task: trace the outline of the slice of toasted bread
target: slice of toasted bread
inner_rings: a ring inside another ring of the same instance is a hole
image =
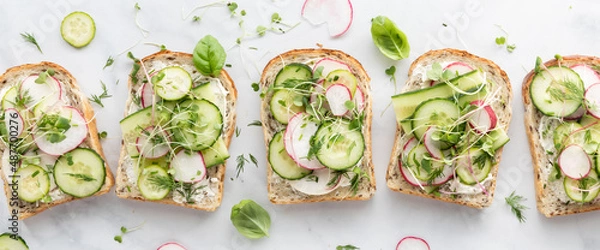
[[[356,194],[348,187],[339,188],[332,192],[325,195],[312,196],[304,194],[293,189],[289,183],[274,172],[269,162],[267,160],[267,175],[268,195],[271,202],[277,204],[288,204],[330,201],[355,200],[367,200],[371,198],[376,190],[376,185],[372,160],[371,144],[372,102],[370,92],[370,78],[362,66],[356,59],[341,51],[328,49],[296,49],[281,54],[272,59],[265,67],[263,71],[260,83],[261,89],[266,90],[272,85],[279,71],[286,65],[293,63],[313,63],[322,58],[329,58],[343,62],[349,66],[352,72],[356,77],[358,82],[358,86],[364,94],[365,98],[365,118],[362,130],[365,141],[365,150],[364,155],[357,166],[370,177],[362,180],[359,185]],[[265,96],[262,98],[261,107],[261,118],[263,126],[265,145],[268,152],[269,144],[275,133],[285,128],[285,126],[275,120],[269,107],[269,103],[272,96],[272,92],[265,92]]]
[[[114,184],[114,181],[112,173],[106,162],[104,154],[98,136],[94,111],[84,93],[80,92],[76,79],[65,69],[59,65],[51,62],[43,62],[36,64],[27,64],[9,68],[0,78],[0,89],[4,89],[10,86],[15,86],[23,81],[27,77],[34,74],[39,74],[51,69],[56,73],[52,76],[63,84],[66,92],[65,96],[71,100],[70,105],[79,110],[83,114],[86,121],[88,121],[88,134],[85,140],[77,147],[84,147],[92,149],[100,155],[105,161],[105,168],[106,174],[104,183],[100,190],[93,195],[96,196],[107,193]],[[77,198],[64,194],[59,198],[47,203],[43,202],[31,203],[22,201],[19,207],[19,219],[25,219],[52,207],[77,199]],[[4,188],[9,204],[9,211],[13,211],[10,205],[11,190],[9,189],[7,177],[3,173],[2,176],[4,183]],[[0,143],[0,152],[7,150],[6,144]],[[1,168],[8,168],[11,166],[6,166],[2,164]]]
[[[510,83],[506,73],[492,61],[473,55],[465,51],[453,49],[442,49],[430,51],[422,55],[413,62],[408,73],[408,79],[401,92],[406,92],[423,88],[428,87],[423,80],[423,76],[426,72],[420,70],[416,73],[415,68],[423,68],[436,62],[440,63],[444,62],[455,61],[463,62],[480,69],[487,74],[487,79],[494,83],[488,93],[494,93],[498,101],[491,103],[492,108],[496,112],[498,120],[497,126],[507,131],[510,123],[512,113],[511,108],[512,91]],[[493,200],[499,163],[501,159],[502,149],[500,149],[496,152],[495,163],[491,169],[492,181],[485,182],[484,186],[487,191],[487,195],[483,192],[475,194],[458,194],[454,195],[441,193],[434,194],[430,194],[421,188],[413,186],[404,179],[399,168],[399,157],[402,152],[402,143],[401,138],[405,133],[399,125],[396,131],[396,139],[394,144],[388,169],[386,176],[387,185],[391,190],[399,192],[458,204],[476,208],[481,208],[490,206]]]
[[[226,163],[224,163],[207,169],[207,176],[211,181],[211,190],[213,195],[207,196],[200,200],[192,204],[184,202],[176,202],[173,198],[173,192],[161,200],[154,200],[151,202],[174,205],[200,210],[213,211],[217,209],[221,204],[223,193],[223,185],[225,177]],[[155,70],[159,70],[167,66],[177,65],[185,68],[193,79],[197,77],[202,77],[200,73],[196,70],[192,60],[192,54],[170,51],[166,50],[147,56],[141,60],[148,71]],[[237,98],[237,91],[233,81],[225,70],[222,70],[218,78],[223,87],[226,91],[225,100],[226,105],[223,114],[224,130],[221,135],[228,148],[235,129],[235,120],[236,116],[235,109]],[[143,197],[133,179],[128,176],[127,170],[132,167],[132,163],[128,159],[126,148],[123,143],[121,150],[121,154],[116,179],[117,183],[115,193],[121,198],[142,201],[150,201]],[[142,81],[141,79],[147,79],[143,70],[139,70],[136,75],[140,82],[135,83],[130,76],[128,81],[129,95],[125,108],[125,116],[131,113],[131,109]]]
[[[540,141],[541,139],[539,130],[541,121],[544,116],[534,105],[530,96],[530,85],[535,74],[533,70],[524,77],[522,88],[522,94],[525,111],[525,117],[524,121],[530,147],[531,154],[533,159],[533,164],[536,194],[537,207],[540,212],[547,217],[551,217],[586,212],[600,209],[600,202],[597,198],[592,202],[583,204],[576,202],[569,202],[564,190],[562,181],[548,181],[552,167],[552,160],[543,147]],[[583,64],[596,67],[600,66],[600,58],[589,56],[574,55],[572,56],[564,56],[559,64],[567,67],[579,64]],[[543,63],[548,67],[558,65],[559,62],[555,59]]]

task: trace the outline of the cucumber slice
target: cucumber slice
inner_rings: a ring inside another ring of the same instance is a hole
[[[304,64],[298,63],[290,63],[292,64],[285,65],[278,73],[276,77],[274,82],[274,86],[281,86],[283,82],[289,79],[307,80],[312,78],[312,69],[308,66]]]
[[[273,137],[269,145],[268,159],[272,169],[276,173],[281,177],[285,179],[292,180],[297,180],[302,178],[312,173],[313,171],[303,168],[297,165],[295,161],[288,155],[284,145],[283,134],[285,133],[285,129],[276,133]]]
[[[599,122],[600,120],[588,114],[586,114],[581,118],[579,122],[581,126],[585,126],[589,125],[593,123]]]
[[[160,200],[164,198],[168,195],[171,190],[170,188],[158,187],[154,185],[152,181],[158,178],[164,179],[165,178],[171,179],[171,178],[165,169],[158,165],[151,165],[141,169],[141,172],[137,181],[138,187],[142,196],[149,200]]]
[[[433,179],[433,174],[439,171],[443,171],[445,165],[443,162],[432,160],[426,160],[432,158],[423,144],[420,144],[416,146],[408,153],[408,157],[406,163],[407,167],[410,168],[415,175],[415,177],[421,181],[435,180],[438,176]],[[428,164],[426,168],[425,164]]]
[[[416,108],[412,122],[412,129],[413,127],[415,137],[421,141],[425,133],[429,126],[436,126],[441,130],[454,130],[459,125],[451,126],[460,118],[460,109],[454,102],[447,99],[431,99],[422,103]]]
[[[9,233],[4,233],[0,235],[0,250],[29,250],[29,248],[23,238],[17,235],[13,235]]]
[[[316,155],[320,163],[329,168],[335,170],[343,170],[355,166],[364,155],[365,144],[363,135],[361,131],[350,127],[350,123],[346,120],[341,119],[333,122],[326,122],[320,126],[315,135],[316,143],[321,144]]]
[[[345,86],[350,90],[351,96],[352,97],[353,97],[356,91],[358,83],[356,77],[350,71],[342,69],[338,69],[331,72],[327,75],[323,84],[324,89],[328,89],[331,85],[337,84],[341,84]]]
[[[213,145],[201,151],[205,162],[206,167],[208,168],[224,163],[226,159],[230,157],[227,146],[222,138],[219,138]]]
[[[560,151],[566,144],[562,144],[565,143],[565,139],[572,133],[582,127],[580,124],[573,122],[565,122],[557,126],[557,127],[553,132],[553,141],[556,149]],[[569,144],[571,143],[566,143]]]
[[[468,153],[464,153],[456,162],[456,172],[461,181],[465,184],[469,185],[473,185],[477,183],[481,182],[486,179],[490,172],[492,167],[492,162],[490,156],[482,150],[478,148],[472,148],[468,150]],[[471,166],[473,172],[472,174],[469,166]]]
[[[416,90],[392,96],[392,101],[398,124],[399,123],[412,115],[415,111],[415,110],[421,103],[434,98],[448,98],[459,95],[451,87],[446,84],[439,84],[428,88]],[[477,89],[483,84],[485,84],[483,80],[481,70],[476,70],[457,77],[449,81],[457,88],[463,91],[467,91]]]
[[[505,130],[501,128],[498,128],[488,133],[488,135],[483,139],[487,140],[491,140],[492,144],[491,149],[493,150],[497,150],[502,147],[507,143],[511,140],[510,139],[507,134]]]
[[[90,15],[84,12],[77,11],[71,13],[64,18],[61,24],[61,35],[64,40],[72,46],[76,48],[80,48],[86,46],[92,41],[95,36],[96,29],[94,20],[92,19]]]
[[[164,125],[168,121],[170,116],[169,112],[165,109],[161,109],[157,105],[153,111],[153,107],[148,107],[131,114],[120,121],[120,125],[124,144],[127,150],[128,156],[135,157],[139,155],[136,145],[136,141],[137,137],[141,134],[141,131],[145,128],[153,125],[160,126]]]
[[[187,149],[196,151],[205,149],[213,145],[221,135],[223,124],[223,117],[217,106],[206,100],[187,100],[180,104],[175,108],[175,112],[171,118],[172,130],[176,143]]]
[[[190,94],[193,99],[204,99],[209,101],[213,103],[216,103],[217,99],[214,93],[210,82],[205,82],[195,87],[190,90]]]
[[[469,104],[474,101],[479,100],[485,100],[488,93],[487,89],[487,85],[484,85],[480,90],[477,88],[471,89],[466,92],[470,92],[468,93],[476,92],[475,94],[469,95],[461,95],[458,99],[458,103],[461,108],[464,108]]]
[[[50,180],[48,175],[46,171],[42,168],[36,165],[30,165],[23,167],[19,168],[14,176],[20,176],[16,180],[19,184],[19,189],[18,196],[21,200],[29,202],[34,202],[39,200],[43,198],[49,192],[50,186]]]
[[[15,102],[17,99],[18,95],[18,91],[16,87],[14,86],[13,86],[6,91],[3,97],[1,102],[2,110],[3,111],[9,108],[14,108],[16,107]]]
[[[569,198],[575,201],[584,203],[589,202],[593,200],[597,197],[600,192],[600,188],[594,187],[593,186],[598,184],[600,181],[597,174],[591,170],[587,177],[580,180],[576,180],[566,177],[564,178],[563,185],[566,193]],[[581,191],[584,190],[589,189],[589,191]]]
[[[175,100],[179,100],[187,95],[190,91],[192,87],[192,79],[190,75],[186,70],[179,66],[169,66],[159,71],[156,75],[152,77],[152,81],[156,94],[165,100],[173,101]]]
[[[299,106],[296,104],[302,104],[301,100],[302,96],[290,89],[280,89],[275,91],[269,104],[271,113],[276,120],[282,124],[288,124],[289,119],[298,113],[305,111],[305,107],[301,105]],[[297,102],[300,101],[300,103]]]
[[[93,150],[86,148],[77,148],[59,157],[55,164],[53,173],[56,184],[63,192],[72,196],[81,198],[91,196],[100,190],[104,183],[106,174],[105,167],[105,163],[101,156]]]
[[[533,78],[530,85],[530,96],[533,103],[538,110],[545,115],[556,117],[565,117],[575,113],[582,104],[584,92],[584,86],[583,82],[577,73],[568,67],[564,67],[553,66],[536,74]]]

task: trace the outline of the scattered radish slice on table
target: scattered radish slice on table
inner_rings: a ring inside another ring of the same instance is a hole
[[[350,0],[306,0],[302,8],[302,16],[310,22],[311,24],[316,25],[327,23],[330,35],[333,37],[338,37],[345,33],[351,26],[353,18],[353,8]]]
[[[583,64],[578,64],[570,67],[571,69],[577,73],[580,77],[584,84],[585,88],[587,88],[593,84],[598,83],[600,83],[600,74],[598,73],[593,69],[587,65]]]
[[[581,146],[575,144],[571,144],[563,149],[558,158],[558,163],[563,173],[570,178],[578,180],[587,176],[591,170],[592,164],[591,160],[587,154]]]
[[[469,125],[476,131],[480,133],[486,133],[492,130],[496,127],[497,123],[497,117],[494,111],[491,106],[486,104],[481,100],[477,100],[472,102],[471,101],[471,105],[476,106],[478,109],[472,113],[469,119]]]
[[[202,181],[206,176],[206,166],[201,152],[189,152],[185,150],[181,150],[174,156],[171,162],[170,167],[176,171],[173,175],[175,180],[187,183],[194,183]]]
[[[429,244],[423,239],[418,237],[412,236],[407,236],[399,241],[396,247],[396,250],[430,250]]]
[[[346,106],[346,102],[351,101],[352,99],[350,90],[344,85],[340,84],[332,84],[327,90],[325,94],[330,108],[334,116],[342,116],[346,114],[349,110]]]
[[[66,131],[56,133],[64,136],[64,138],[56,139],[51,136],[52,131],[45,131],[45,129],[38,127],[34,135],[34,140],[39,149],[48,154],[53,155],[61,155],[77,147],[86,139],[88,132],[87,122],[78,109],[68,106],[61,106],[63,107],[58,107],[53,111],[41,117],[37,123],[38,126],[44,123],[44,120],[49,118],[54,115],[58,115],[59,120],[55,123],[61,125],[63,131],[66,127]],[[52,125],[51,128],[56,130],[56,126]]]
[[[324,166],[320,163],[316,157],[308,159],[309,150],[311,149],[310,142],[311,137],[316,133],[318,126],[315,122],[309,120],[307,113],[298,113],[289,120],[284,137],[284,145],[291,158],[301,167],[312,170],[324,168]]]
[[[136,147],[139,153],[145,157],[149,159],[154,159],[159,158],[167,154],[170,150],[168,143],[168,134],[163,130],[154,126],[150,126],[145,128],[140,135],[136,140]]]
[[[174,242],[170,242],[166,243],[157,248],[157,250],[187,250],[186,248],[179,244]]]
[[[600,119],[600,82],[590,85],[587,89],[584,96],[585,102],[584,102],[587,110],[589,114],[598,119]]]

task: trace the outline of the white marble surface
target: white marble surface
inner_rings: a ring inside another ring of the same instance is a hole
[[[113,97],[105,101],[106,108],[96,107],[99,130],[108,130],[108,138],[103,143],[111,168],[116,170],[120,137],[119,121],[126,96],[126,80],[132,62],[122,52],[130,50],[138,57],[157,51],[155,47],[141,44],[146,41],[164,44],[170,49],[190,52],[198,40],[208,33],[217,37],[228,51],[227,62],[234,66],[228,69],[239,89],[238,126],[243,129],[239,138],[234,138],[230,151],[233,157],[243,153],[251,153],[259,158],[260,168],[248,167],[239,179],[229,180],[235,173],[235,160],[228,161],[224,199],[220,209],[210,213],[163,205],[117,199],[114,193],[61,205],[21,223],[21,234],[33,249],[154,249],[165,241],[177,241],[192,249],[334,249],[338,245],[352,244],[365,249],[393,249],[399,239],[408,235],[421,236],[428,240],[433,249],[596,249],[600,244],[597,233],[600,216],[597,212],[551,219],[547,219],[536,211],[531,163],[522,117],[521,82],[526,72],[533,67],[536,55],[548,60],[556,54],[581,54],[600,55],[600,3],[592,0],[512,1],[440,1],[376,1],[354,0],[354,22],[348,32],[340,38],[331,39],[325,26],[312,26],[300,17],[301,1],[239,0],[240,9],[247,9],[245,28],[251,32],[259,24],[268,24],[272,12],[279,12],[286,23],[301,22],[297,28],[284,35],[269,33],[264,37],[244,40],[241,49],[233,45],[242,32],[235,19],[231,19],[225,6],[208,9],[199,24],[181,18],[182,7],[187,12],[201,1],[141,1],[140,24],[151,32],[145,39],[134,24],[134,1],[84,1],[80,0],[38,1],[0,0],[0,72],[14,65],[45,60],[57,62],[72,72],[87,95],[101,93],[100,80],[106,82]],[[378,191],[371,201],[277,206],[268,203],[265,182],[265,153],[261,128],[245,126],[259,117],[259,97],[250,87],[267,61],[277,54],[294,48],[315,47],[316,43],[346,51],[361,61],[371,76],[374,100],[373,147]],[[402,87],[410,62],[429,49],[442,47],[460,48],[493,60],[509,73],[514,93],[513,117],[509,134],[513,140],[505,147],[494,204],[489,208],[481,211],[455,205],[395,193],[386,188],[384,179],[395,129],[394,115],[391,109],[384,112],[394,88],[383,70],[391,65],[397,66],[398,87]],[[229,219],[231,206],[246,198],[254,199],[265,207],[272,216],[271,238],[248,240],[237,234]],[[407,34],[412,48],[410,58],[397,62],[385,58],[373,45],[370,33],[370,19],[378,15],[387,15]],[[73,49],[61,39],[58,26],[63,17],[73,9],[87,12],[96,20],[97,32],[92,44],[82,49]],[[527,198],[527,222],[521,225],[512,214],[503,199],[513,190]],[[494,38],[505,34],[495,25],[500,25],[509,33],[508,42],[518,46],[512,55],[495,45]],[[24,43],[18,35],[22,32],[34,32],[45,54],[40,54],[29,44]],[[144,222],[142,229],[124,236],[122,245],[112,240],[122,226],[133,227]],[[0,232],[7,228],[7,208],[0,206]],[[109,55],[116,57],[115,65],[101,70]],[[480,6],[473,10],[470,3]]]

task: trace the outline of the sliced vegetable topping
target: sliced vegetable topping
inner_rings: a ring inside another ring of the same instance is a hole
[[[429,244],[423,239],[418,237],[412,236],[407,236],[399,241],[396,247],[396,250],[430,250]]]
[[[61,35],[64,40],[72,46],[76,48],[84,47],[90,43],[94,38],[96,29],[94,21],[88,13],[77,11],[71,13],[64,18],[61,24]]]
[[[86,139],[88,132],[87,122],[79,110],[73,107],[67,106],[55,108],[52,112],[47,113],[39,118],[37,122],[37,130],[34,135],[35,142],[39,149],[50,155],[62,155],[67,152],[72,150],[81,144]]]
[[[206,176],[206,166],[202,154],[199,152],[190,152],[186,150],[181,150],[176,154],[171,161],[170,167],[174,170],[173,178],[177,181],[187,183],[195,183],[203,180]]]
[[[162,98],[166,100],[178,100],[186,96],[192,87],[192,79],[190,75],[186,70],[181,67],[177,66],[170,66],[165,68],[160,71],[156,75],[152,77],[152,83],[154,87],[155,92]]]
[[[567,176],[572,179],[577,180],[581,179],[587,176],[592,168],[592,162],[587,154],[581,146],[575,145],[569,145],[563,149],[558,158],[558,163],[563,173]]]
[[[552,66],[536,74],[533,78],[530,85],[530,95],[533,103],[539,111],[548,116],[561,117],[565,117],[571,115],[577,111],[581,105],[584,95],[584,85],[578,74],[574,71],[567,67]]]
[[[53,172],[54,179],[59,188],[65,193],[75,197],[81,198],[90,196],[99,191],[104,183],[106,174],[105,163],[101,156],[93,150],[85,148],[77,148],[59,157],[55,164]]]

